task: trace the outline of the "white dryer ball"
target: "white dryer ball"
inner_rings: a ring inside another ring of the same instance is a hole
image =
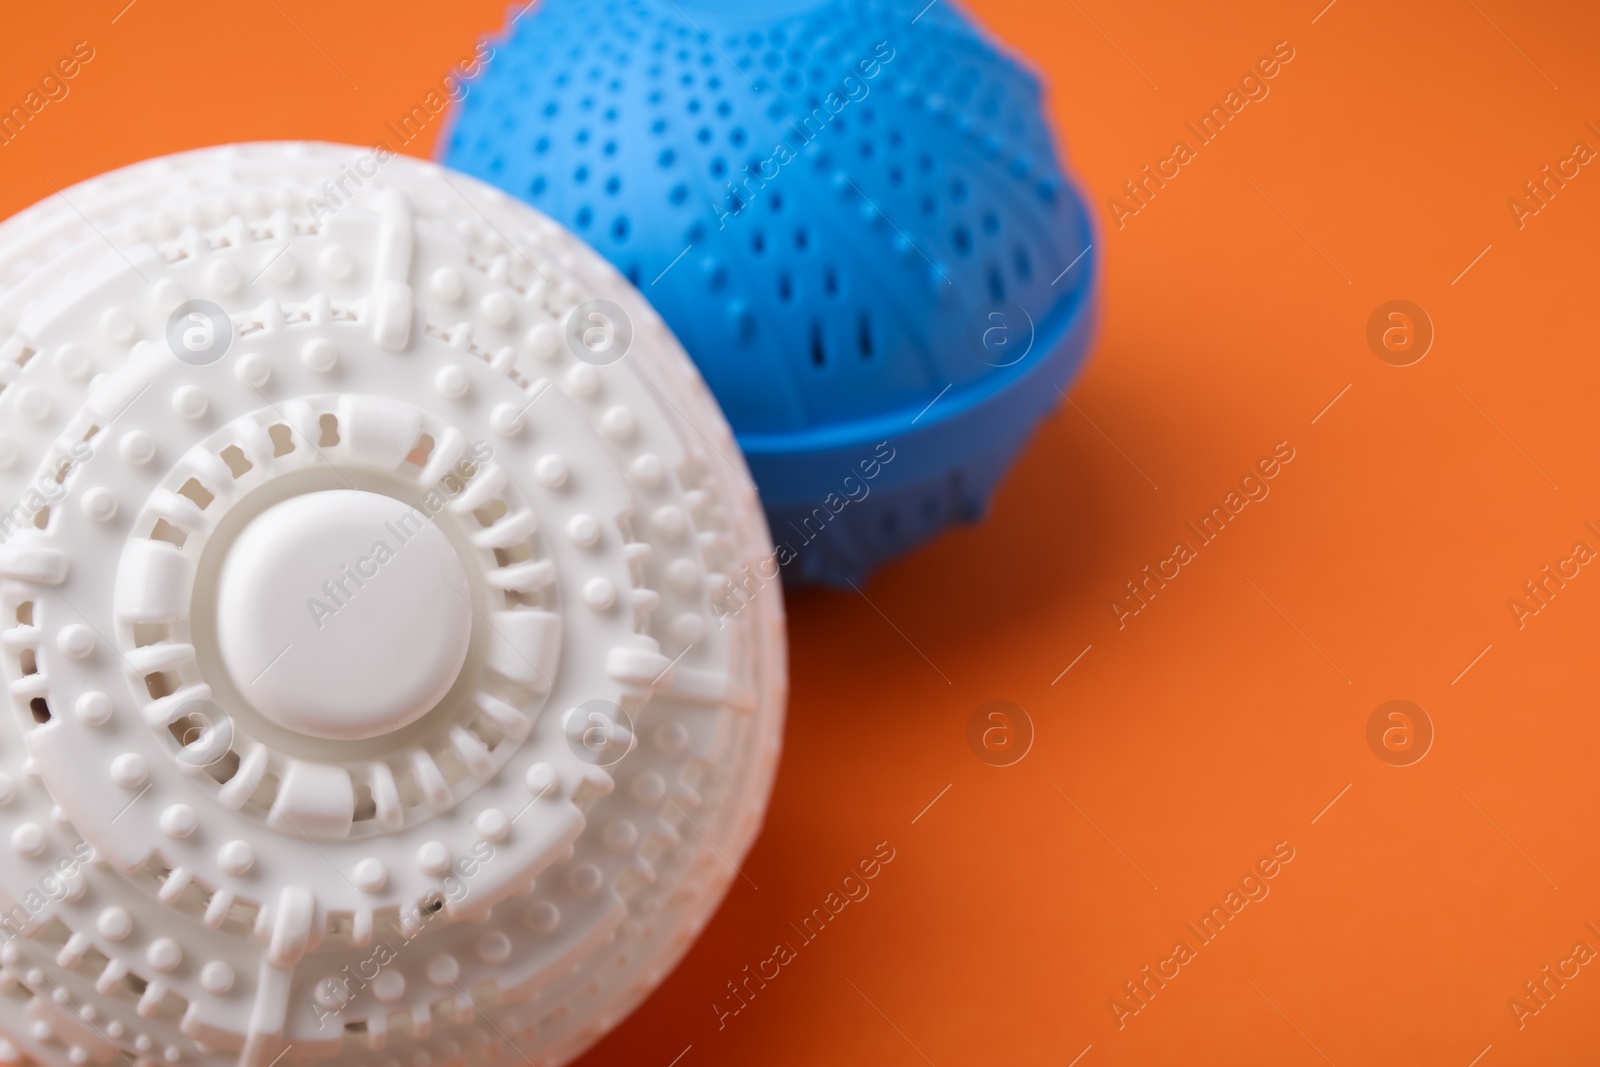
[[[0,729],[0,841],[8,994],[0,999],[0,1045],[37,1064],[164,1062],[212,1065],[567,1062],[625,1016],[675,962],[733,881],[761,823],[780,743],[786,674],[780,590],[770,585],[734,609],[668,574],[729,578],[773,549],[730,429],[677,342],[625,279],[557,224],[476,181],[415,160],[325,144],[257,144],[210,149],[142,163],[81,184],[0,224],[0,441],[0,668],[18,710]],[[625,341],[599,353],[582,338],[597,314]]]

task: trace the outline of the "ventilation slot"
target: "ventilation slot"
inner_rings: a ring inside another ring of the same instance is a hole
[[[340,441],[337,416],[331,413],[327,413],[320,416],[319,422],[320,434],[318,448],[329,448],[337,446]]]
[[[177,679],[169,673],[163,672],[155,672],[145,677],[146,688],[152,699],[160,699],[177,691],[178,685]]]
[[[991,300],[997,304],[1005,301],[1006,291],[1003,277],[998,267],[991,265],[987,272],[988,289]]]
[[[288,425],[280,423],[268,427],[268,433],[274,447],[273,454],[274,458],[286,455],[294,451],[293,432]]]
[[[199,509],[204,510],[216,498],[196,478],[190,478],[179,488],[178,493],[192,501]]]
[[[813,365],[820,368],[825,365],[826,357],[820,320],[813,320],[810,329],[810,352]]]
[[[252,465],[237,445],[231,445],[220,452],[220,457],[227,465],[235,481],[252,469]]]
[[[420,468],[425,467],[435,445],[434,437],[424,432],[406,458],[406,462]]]
[[[186,533],[174,526],[164,519],[158,519],[148,539],[165,541],[181,549],[186,542]]]

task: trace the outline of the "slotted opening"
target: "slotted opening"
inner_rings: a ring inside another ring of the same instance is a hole
[[[419,467],[425,467],[435,445],[434,437],[424,432],[418,439],[416,444],[406,458],[406,462]]]
[[[150,535],[150,539],[165,541],[181,548],[185,543],[186,535],[183,531],[172,525],[166,519],[158,519]]]
[[[1030,279],[1032,275],[1031,261],[1025,248],[1018,247],[1015,252],[1014,260],[1016,273],[1023,282]]]
[[[191,477],[178,490],[179,494],[188,498],[203,510],[216,498],[196,479]]]
[[[987,272],[987,280],[990,297],[996,304],[1005,301],[1006,293],[1004,280],[1000,271],[997,267],[991,265]]]
[[[36,724],[48,723],[52,717],[47,701],[44,697],[34,697],[30,702],[30,709],[34,720]]]
[[[857,329],[857,340],[860,353],[863,359],[870,359],[873,354],[873,340],[869,315],[864,311],[858,316]]]
[[[812,320],[810,328],[810,352],[813,365],[819,367],[823,366],[826,361],[826,354],[824,346],[821,323],[817,320]]]
[[[241,762],[241,758],[238,753],[231,750],[220,759],[204,768],[207,774],[213,778],[219,785],[224,784],[235,776]]]
[[[28,601],[18,604],[15,614],[16,620],[19,625],[32,625],[33,602]]]
[[[168,672],[155,672],[145,677],[145,682],[147,690],[153,699],[159,699],[174,693],[178,689],[177,679]]]
[[[824,289],[826,293],[831,296],[837,294],[839,288],[838,284],[837,273],[831,265],[825,269],[824,278]]]
[[[320,434],[318,447],[325,448],[337,446],[340,440],[338,429],[338,420],[336,415],[332,413],[325,413],[319,417]]]
[[[164,623],[135,623],[132,628],[133,638],[135,647],[143,647],[159,643],[166,640],[168,636],[168,626]]]
[[[37,528],[46,530],[51,509],[49,505],[45,505],[36,512],[33,517],[33,525]]]
[[[370,821],[376,817],[377,809],[370,783],[366,782],[357,782],[355,786],[355,799],[353,819],[357,822]]]
[[[473,514],[482,527],[487,527],[492,525],[507,514],[508,508],[503,500],[495,499],[475,510]]]
[[[237,445],[231,445],[222,450],[220,457],[228,467],[232,475],[236,480],[252,469],[252,465]]]
[[[781,301],[787,302],[791,300],[793,296],[793,290],[792,279],[788,272],[782,272],[779,277],[778,288],[778,293]]]
[[[26,648],[20,651],[19,660],[21,672],[24,676],[38,674],[35,650]]]
[[[532,552],[527,544],[519,542],[510,546],[495,549],[493,554],[498,566],[504,567],[516,563],[526,561],[532,557]]]
[[[19,353],[16,359],[16,363],[19,367],[26,366],[29,361],[36,355],[36,351],[25,346]]]
[[[54,917],[47,921],[34,935],[34,939],[42,945],[50,948],[59,949],[65,945],[71,937],[72,931],[60,917]]]
[[[223,930],[244,935],[250,934],[253,930],[259,907],[249,903],[235,903],[230,909],[222,925]]]
[[[290,454],[294,449],[293,433],[288,425],[280,423],[268,427],[268,433],[274,447],[273,454],[275,458]]]
[[[956,227],[952,233],[952,243],[958,254],[965,255],[971,252],[972,241],[970,232],[965,225]]]

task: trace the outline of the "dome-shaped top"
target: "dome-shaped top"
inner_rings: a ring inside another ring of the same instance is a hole
[[[1086,301],[1093,274],[1088,220],[1058,161],[1035,78],[947,2],[880,0],[791,0],[758,6],[705,0],[546,0],[535,12],[517,19],[461,105],[447,148],[448,162],[526,199],[588,240],[643,291],[694,356],[745,447],[768,504],[806,498],[839,477],[831,468],[817,484],[768,484],[763,459],[871,442],[946,419],[1003,391],[1049,352]]]
[[[149,161],[76,186],[0,224],[0,678],[12,698],[0,730],[0,1064],[263,1066],[567,1062],[623,1017],[662,978],[707,920],[759,827],[781,737],[784,672],[782,598],[738,583],[771,546],[728,428],[669,331],[615,271],[556,224],[481,183],[411,159],[335,145],[235,145]],[[584,336],[593,308],[611,317],[610,345]]]

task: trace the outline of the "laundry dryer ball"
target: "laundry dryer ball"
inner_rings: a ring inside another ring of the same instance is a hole
[[[1066,173],[1045,117],[1038,77],[948,0],[786,0],[764,4],[717,0],[545,0],[534,9],[515,8],[483,71],[457,106],[442,158],[538,207],[593,244],[654,304],[696,361],[732,424],[760,490],[787,578],[845,585],[953,523],[977,518],[1042,419],[1059,404],[1084,356],[1092,328],[1097,258],[1086,208]]]
[[[564,1063],[600,1037],[660,981],[708,919],[758,832],[778,753],[786,681],[782,606],[777,591],[720,604],[707,596],[772,547],[724,419],[671,333],[613,269],[551,220],[474,180],[387,151],[307,144],[250,144],[154,159],[69,188],[0,225],[0,656],[11,707],[0,734],[0,1063],[198,1065]]]

